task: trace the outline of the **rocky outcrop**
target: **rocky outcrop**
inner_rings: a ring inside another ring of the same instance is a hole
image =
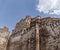
[[[15,33],[19,31],[25,30],[25,29],[30,27],[31,17],[30,16],[26,16],[26,18],[25,19],[21,19],[16,25],[14,31],[13,29],[13,33]]]
[[[41,43],[40,42],[41,46],[40,44],[41,48],[40,46],[41,50],[60,50],[60,19],[56,19],[50,18],[51,19],[46,19],[44,23],[44,21],[40,24],[42,24],[40,27],[40,41]]]
[[[26,17],[26,18],[17,23],[15,29],[14,28],[13,33],[10,38],[8,46],[8,50],[21,50],[19,49],[24,50],[35,50],[36,48],[36,40],[37,42],[36,37],[36,26],[31,27],[31,22],[36,21],[34,20],[40,19],[40,17],[32,18],[29,16]],[[36,23],[34,24],[33,22],[34,26]],[[38,48],[38,47],[37,46],[37,48]]]
[[[9,33],[10,33],[7,27],[3,27],[5,28],[1,28],[0,31],[0,50],[7,50],[7,46],[9,38]]]
[[[0,32],[1,37],[0,35],[1,38],[0,39],[1,39],[0,44],[1,42],[0,47],[1,45],[0,49],[1,48],[0,50],[2,50],[6,49],[6,45],[7,46],[7,50],[60,50],[60,18],[52,18],[50,17],[42,18],[38,16],[34,18],[32,18],[29,16],[28,16],[24,19],[23,19],[16,24],[15,28],[12,32],[12,36],[11,34],[10,39],[9,38],[9,33],[8,35],[9,31],[7,33],[8,28],[7,30],[5,26],[5,30],[4,28],[5,31],[3,32],[4,31],[1,32],[0,30],[1,34]],[[9,39],[9,43],[8,40],[8,38]],[[5,33],[6,31],[6,34],[3,33]],[[8,47],[7,45],[8,42]],[[5,38],[6,36],[6,40]]]
[[[15,29],[13,30],[13,34],[11,36],[9,41],[8,50],[60,50],[60,19],[58,18],[52,18],[48,17],[46,18],[42,18],[38,16],[34,18],[32,18],[29,16],[24,19],[17,23]]]

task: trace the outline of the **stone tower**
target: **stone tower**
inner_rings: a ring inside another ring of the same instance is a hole
[[[32,18],[29,16],[25,17],[27,18],[21,20],[21,21],[17,23],[14,30],[13,31],[12,35],[10,37],[8,46],[8,50],[60,50],[60,18],[52,18],[50,17],[42,18],[38,16],[34,18]]]

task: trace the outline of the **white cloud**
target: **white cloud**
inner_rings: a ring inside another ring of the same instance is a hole
[[[38,0],[37,9],[39,12],[47,13],[52,14],[60,15],[60,0]]]

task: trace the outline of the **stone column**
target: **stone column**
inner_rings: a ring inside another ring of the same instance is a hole
[[[37,23],[36,24],[36,50],[40,50],[39,47],[39,27]]]

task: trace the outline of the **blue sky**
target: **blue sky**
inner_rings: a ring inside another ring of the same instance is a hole
[[[33,17],[37,17],[35,16],[40,15],[42,17],[50,16],[53,17],[58,17],[58,19],[60,15],[52,14],[45,13],[42,11],[43,12],[38,11],[41,10],[37,8],[38,4],[40,7],[39,2],[39,0],[0,0],[0,28],[5,27],[3,26],[7,26],[10,30],[10,32],[13,28],[14,30],[14,28],[16,24],[16,23],[20,21],[20,19],[24,18],[28,15],[32,16]]]

